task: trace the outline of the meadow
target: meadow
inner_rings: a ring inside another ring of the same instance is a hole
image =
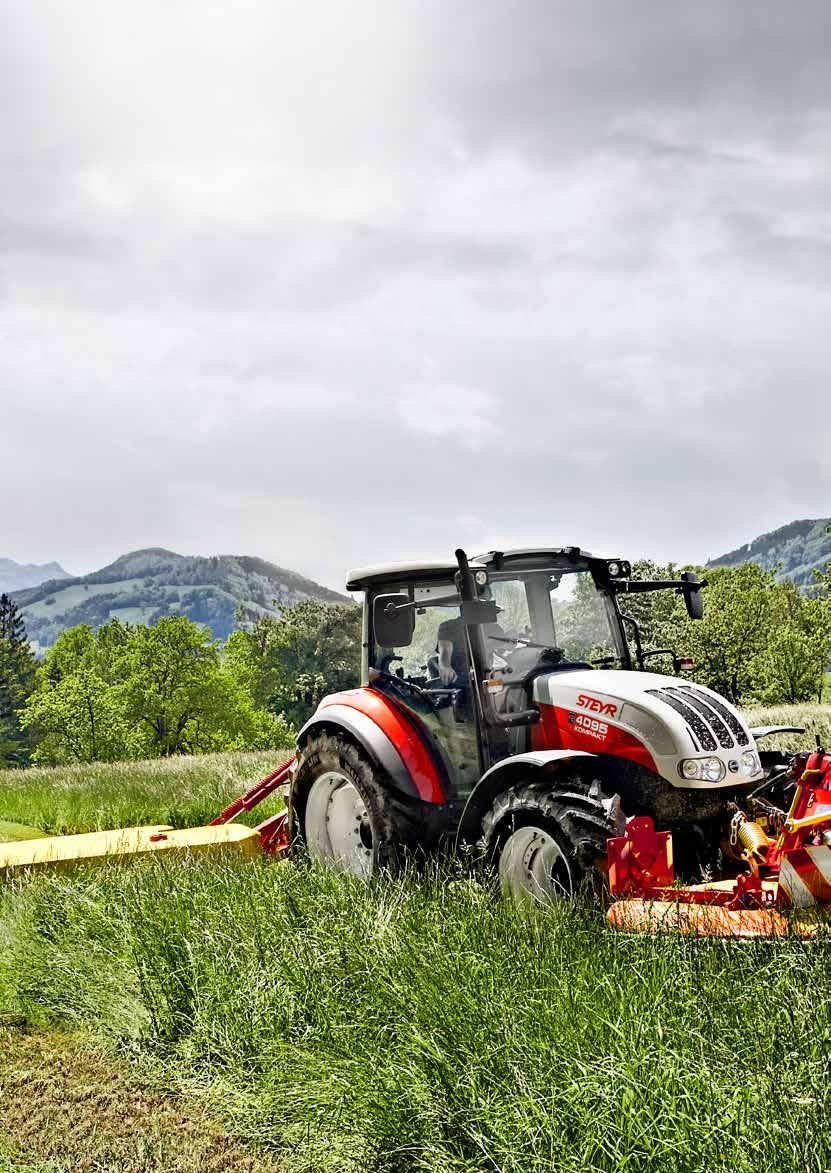
[[[0,1010],[39,1032],[71,1031],[150,1073],[158,1083],[197,1095],[241,1142],[266,1150],[292,1173],[365,1173],[611,1171],[678,1173],[772,1169],[819,1173],[831,1167],[831,959],[829,938],[749,943],[613,936],[596,906],[577,903],[532,916],[517,913],[498,898],[491,885],[444,864],[424,875],[363,883],[311,869],[303,862],[225,860],[152,862],[9,882],[0,895]],[[71,830],[138,821],[199,821],[275,763],[267,754],[0,774],[0,819]],[[831,742],[828,708],[809,714]],[[780,716],[753,714],[754,724],[794,718]]]

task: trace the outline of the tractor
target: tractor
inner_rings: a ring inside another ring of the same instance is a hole
[[[705,687],[648,670],[648,659],[671,654],[676,673],[689,665],[671,650],[644,651],[639,624],[625,612],[627,595],[670,589],[683,596],[690,618],[701,619],[703,582],[690,571],[671,581],[637,580],[629,562],[569,547],[496,551],[470,558],[460,549],[453,560],[369,566],[350,573],[346,589],[363,593],[362,686],[325,697],[299,734],[288,794],[288,833],[314,860],[364,877],[406,858],[449,848],[483,859],[496,871],[503,890],[518,900],[546,900],[603,882],[608,842],[624,835],[628,821],[646,816],[657,833],[671,833],[676,873],[689,878],[713,872],[721,856],[744,861],[761,828],[747,813],[748,797],[778,810],[761,796],[785,774],[785,761],[759,751],[753,731],[724,697]]]
[[[544,904],[588,887],[614,898],[606,917],[616,930],[738,936],[818,935],[831,902],[831,753],[821,747],[789,756],[756,745],[773,732],[805,732],[791,727],[748,728],[741,715],[717,693],[677,676],[689,664],[670,649],[645,650],[638,620],[624,610],[627,595],[663,590],[679,592],[692,619],[702,618],[701,580],[690,571],[671,581],[633,580],[630,563],[569,548],[495,551],[470,559],[459,549],[453,561],[374,566],[351,572],[347,588],[364,594],[361,687],[325,697],[299,733],[296,754],[227,805],[206,828],[139,827],[14,842],[0,847],[0,876],[126,857],[227,852],[285,857],[297,846],[322,864],[363,877],[447,849],[494,869],[504,892],[520,904]],[[253,828],[234,821],[286,787],[286,806]],[[675,676],[647,671],[648,659],[670,655]]]

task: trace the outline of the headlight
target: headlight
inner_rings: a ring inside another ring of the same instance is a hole
[[[741,758],[741,766],[742,772],[752,777],[761,770],[761,765],[759,757],[756,751],[752,750],[747,750],[742,753]]]
[[[723,761],[717,757],[683,759],[679,764],[679,769],[683,778],[690,780],[698,780],[716,783],[723,779],[726,771]]]

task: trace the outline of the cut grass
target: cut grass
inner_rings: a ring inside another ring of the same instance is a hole
[[[0,1099],[0,1127],[9,1138],[4,1156],[0,1150],[0,1173],[151,1173],[192,1173],[196,1170],[218,1173],[278,1173],[279,1168],[270,1157],[254,1155],[238,1142],[222,1134],[201,1105],[147,1086],[125,1062],[114,1063],[84,1047],[78,1038],[55,1032],[46,1037],[18,1031],[0,1032],[0,1079],[4,1093]]]
[[[0,821],[0,843],[14,842],[42,837],[45,833],[41,830],[18,823]]]

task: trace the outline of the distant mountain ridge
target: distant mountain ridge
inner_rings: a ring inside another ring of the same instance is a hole
[[[262,614],[276,614],[307,597],[329,602],[349,602],[349,598],[294,572],[255,557],[228,555],[208,557],[186,556],[160,548],[150,548],[127,553],[101,569],[85,576],[49,580],[27,590],[13,592],[23,614],[30,640],[41,649],[51,646],[61,631],[81,623],[97,628],[116,616],[126,622],[151,623],[168,614],[182,614],[210,628],[214,637],[224,641],[238,625],[236,615],[241,610],[244,620],[252,621]]]
[[[59,580],[71,577],[56,561],[43,564],[21,564],[9,558],[0,558],[0,594],[35,587],[48,580]]]
[[[800,586],[807,586],[813,583],[813,569],[824,570],[826,564],[831,562],[831,518],[797,520],[756,538],[740,548],[708,561],[707,566],[733,566],[752,561],[766,569],[771,569],[781,562],[782,566],[779,576],[788,578]]]

